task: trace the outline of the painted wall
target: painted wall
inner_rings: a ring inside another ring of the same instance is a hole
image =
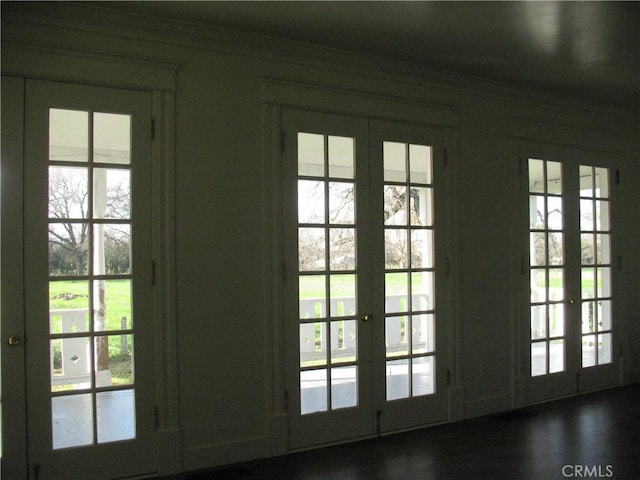
[[[513,157],[513,134],[543,141],[575,143],[581,147],[598,147],[614,154],[621,177],[616,238],[623,269],[616,273],[621,291],[619,314],[624,333],[624,382],[640,381],[640,307],[639,206],[640,177],[638,116],[634,114],[393,63],[182,24],[121,15],[93,8],[33,4],[2,9],[3,74],[59,80],[88,81],[75,62],[86,54],[96,63],[122,62],[123,73],[106,71],[102,81],[91,76],[90,82],[164,90],[175,102],[175,117],[162,117],[164,142],[161,157],[170,164],[166,195],[175,212],[164,224],[174,229],[165,268],[175,273],[166,293],[174,298],[175,310],[164,311],[168,321],[158,334],[173,335],[168,355],[158,366],[165,369],[164,384],[178,388],[177,395],[165,394],[163,408],[173,413],[164,419],[180,427],[175,436],[167,437],[165,449],[174,451],[166,470],[193,469],[284,452],[279,371],[278,302],[272,282],[277,278],[278,229],[272,200],[277,197],[277,154],[271,130],[276,130],[265,101],[267,78],[278,78],[297,84],[325,86],[308,102],[322,105],[333,92],[354,92],[352,103],[335,104],[335,112],[349,113],[376,108],[376,96],[399,99],[397,110],[377,113],[382,118],[414,118],[431,105],[442,106],[456,125],[455,143],[451,160],[455,174],[450,206],[456,211],[451,229],[454,277],[451,368],[465,418],[512,408],[518,394],[516,377],[522,373],[516,345],[523,314],[520,299],[528,278],[519,271],[523,236],[517,227],[523,218],[518,159]],[[159,66],[174,73],[175,85],[144,73]],[[367,92],[366,107],[355,92]]]

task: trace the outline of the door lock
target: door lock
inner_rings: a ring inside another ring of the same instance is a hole
[[[361,320],[364,322],[367,322],[373,319],[373,315],[369,314],[364,314],[361,316]]]
[[[12,346],[16,346],[20,344],[21,340],[19,336],[17,335],[9,335],[7,339],[7,341],[8,345]]]

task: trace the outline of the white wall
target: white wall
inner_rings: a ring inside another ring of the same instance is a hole
[[[456,213],[452,227],[455,285],[451,367],[467,417],[511,408],[518,393],[514,385],[518,373],[517,328],[522,316],[517,303],[527,276],[520,274],[521,234],[516,227],[523,216],[517,158],[512,157],[513,134],[546,141],[575,143],[582,147],[598,146],[614,154],[622,176],[620,201],[616,208],[624,224],[615,232],[624,268],[617,273],[621,290],[620,322],[625,330],[624,381],[640,381],[640,301],[639,206],[640,177],[638,116],[601,107],[407,66],[275,41],[239,36],[199,27],[124,16],[65,4],[6,8],[3,3],[2,74],[165,90],[175,101],[175,118],[161,118],[171,140],[163,145],[162,158],[170,175],[167,201],[175,207],[175,218],[164,218],[165,225],[175,226],[175,239],[163,268],[176,271],[164,294],[175,298],[175,311],[165,311],[169,326],[160,327],[160,336],[176,331],[175,345],[162,368],[176,368],[177,379],[165,373],[164,382],[178,384],[177,406],[166,393],[161,407],[176,413],[164,419],[179,425],[179,433],[165,441],[174,458],[165,469],[191,469],[263,456],[284,449],[271,430],[270,417],[279,413],[279,354],[276,350],[277,298],[272,298],[274,273],[279,266],[271,256],[280,236],[273,218],[274,179],[270,172],[277,170],[269,130],[274,127],[265,104],[265,77],[328,87],[317,91],[318,106],[336,91],[343,99],[351,90],[354,100],[334,106],[337,113],[376,108],[376,97],[399,99],[396,110],[379,112],[379,117],[413,119],[423,111],[443,109],[456,130],[452,162],[455,192],[449,202]],[[78,69],[81,63],[121,65],[122,73],[107,69],[102,77]],[[367,92],[366,108],[356,92]],[[167,76],[150,78],[157,69]]]

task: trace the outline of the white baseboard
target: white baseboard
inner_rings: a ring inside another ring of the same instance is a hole
[[[184,449],[183,458],[183,470],[186,471],[202,469],[231,464],[267,457],[269,453],[268,441],[266,437],[258,437],[233,442],[212,444],[198,446]]]

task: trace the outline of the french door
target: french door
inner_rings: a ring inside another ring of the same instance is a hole
[[[614,171],[595,156],[581,154],[578,161],[573,160],[575,154],[564,152],[533,157],[526,159],[529,232],[529,255],[528,342],[529,362],[527,400],[533,402],[577,393],[613,385],[618,381],[616,350],[616,336],[613,248],[615,233],[612,227],[612,210],[615,206],[614,193]]]
[[[442,242],[445,225],[436,208],[444,191],[441,135],[437,129],[324,114],[286,110],[283,115],[284,149],[284,290],[286,346],[286,375],[290,449],[358,438],[447,419],[446,395],[445,314],[435,305],[444,304]]]
[[[117,478],[156,471],[153,384],[151,250],[150,117],[151,99],[149,93],[27,80],[25,86],[25,140],[24,199],[26,381],[29,473],[33,479]]]

